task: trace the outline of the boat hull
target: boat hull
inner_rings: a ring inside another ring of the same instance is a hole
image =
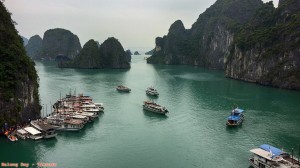
[[[146,107],[148,106],[143,105],[143,109],[154,113],[165,115],[168,111],[167,110],[163,111],[157,110],[152,108]]]
[[[119,88],[115,89],[120,92],[124,92],[128,93],[132,90],[130,89],[117,89]]]
[[[147,95],[152,96],[156,96],[156,97],[160,95],[157,93],[146,92]]]
[[[259,166],[254,163],[253,158],[250,158],[248,161],[253,168],[259,168]]]
[[[226,125],[231,127],[235,127],[241,125],[243,123],[244,119],[244,115],[241,115],[239,120],[235,121],[237,120],[227,120]]]
[[[47,135],[49,134],[44,135],[44,137],[45,139],[54,138],[57,136],[57,133],[52,133],[54,134],[51,134]]]

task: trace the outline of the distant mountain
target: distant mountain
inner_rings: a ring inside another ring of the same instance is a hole
[[[75,57],[73,61],[65,62],[61,62],[58,67],[65,68],[79,68],[92,69],[96,68],[99,69],[106,68],[121,69],[125,69],[130,68],[128,57],[121,44],[118,40],[112,37],[105,40],[98,48],[98,46],[97,42],[93,40],[89,40],[84,46],[80,53]]]
[[[70,59],[74,59],[74,57],[78,54],[81,49],[81,45],[79,40],[77,36],[68,30],[63,29],[59,28],[55,28],[57,29],[53,29],[47,30],[44,34],[42,48],[42,49],[41,53],[37,59],[45,59],[54,60],[56,56],[62,55],[66,56]]]
[[[33,35],[35,36],[32,36],[29,40],[27,45],[25,46],[26,50],[28,56],[34,59],[36,59],[40,58],[40,57],[42,50],[42,46],[43,42],[42,38],[38,35]]]
[[[134,55],[140,55],[140,54],[137,50],[136,52],[135,50]]]
[[[8,12],[3,4],[3,1],[0,1],[0,23],[1,27],[0,34],[0,55],[1,59],[0,64],[0,126],[2,126],[6,123],[11,126],[22,123],[26,122],[30,119],[34,119],[40,116],[40,112],[41,108],[39,100],[38,87],[38,78],[37,73],[34,67],[34,62],[32,62],[30,58],[26,56],[25,48],[24,47],[22,38],[19,36],[11,18],[11,14]]]
[[[145,53],[145,55],[153,55],[153,54],[155,50],[156,49],[153,49]]]
[[[21,36],[23,43],[24,46],[26,46],[28,42],[28,39],[22,36]]]
[[[131,59],[132,53],[129,49],[125,51],[126,53],[127,58],[128,62],[131,62]]]

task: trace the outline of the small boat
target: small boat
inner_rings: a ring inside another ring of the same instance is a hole
[[[62,131],[77,131],[81,130],[84,126],[84,121],[76,119],[68,118],[64,118],[60,116],[56,115],[48,116],[46,122],[54,127],[55,130]]]
[[[226,121],[227,126],[236,126],[240,125],[243,121],[244,120],[244,116],[243,114],[244,110],[242,109],[236,108],[232,110],[231,115],[227,117],[227,123]]]
[[[146,94],[152,96],[158,96],[159,94],[157,90],[153,87],[148,87],[146,91]]]
[[[13,142],[18,141],[18,138],[15,136],[10,134],[10,135],[7,136],[8,139]]]
[[[131,90],[131,89],[125,86],[121,85],[120,85],[118,86],[117,86],[116,90],[122,92],[130,92]]]
[[[251,149],[250,152],[254,155],[249,159],[249,163],[255,168],[300,168],[299,159],[296,158],[285,152],[284,151],[272,146],[267,144],[262,144],[264,145],[259,146],[259,148]]]
[[[168,111],[166,108],[153,102],[154,101],[144,101],[143,109],[147,110],[148,111],[160,114],[166,114]]]

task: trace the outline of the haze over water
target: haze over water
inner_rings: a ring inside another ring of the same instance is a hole
[[[35,163],[40,162],[57,163],[57,167],[70,168],[93,167],[128,167],[132,168],[149,167],[170,167],[174,168],[191,167],[224,167],[228,168],[237,167],[243,168],[249,167],[248,160],[251,154],[249,150],[262,144],[267,143],[290,152],[292,147],[297,148],[300,142],[300,92],[271,88],[225,78],[223,72],[204,69],[199,67],[185,66],[151,65],[146,63],[143,56],[133,56],[130,70],[89,70],[61,69],[56,67],[55,63],[47,62],[36,62],[36,67],[40,80],[40,96],[44,109],[44,115],[50,112],[50,105],[60,98],[60,92],[64,97],[70,90],[90,95],[97,102],[104,103],[105,111],[98,120],[85,126],[83,130],[76,132],[59,132],[56,139],[37,141],[38,142],[28,140],[12,143],[1,137],[0,146],[0,162],[22,162]],[[160,94],[159,98],[153,100],[167,108],[169,112],[166,116],[162,116],[143,111],[142,107],[143,101],[149,99],[145,93],[146,87],[155,86]],[[245,110],[245,121],[241,127],[231,129],[225,126],[226,118],[230,113],[234,103]],[[131,93],[119,93],[114,89],[119,83],[132,88]]]

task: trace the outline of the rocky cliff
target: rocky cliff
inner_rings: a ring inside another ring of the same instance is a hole
[[[226,58],[226,69],[225,73],[227,77],[244,80],[246,81],[283,88],[300,90],[300,0],[280,0],[278,8],[276,10],[271,2],[263,5],[263,7],[258,10],[252,20],[237,33],[230,53]]]
[[[45,59],[54,60],[57,56],[61,55],[66,56],[71,59],[75,59],[73,58],[78,54],[81,49],[81,45],[79,40],[77,36],[68,30],[63,29],[59,28],[55,28],[57,29],[53,29],[47,30],[44,34],[42,48],[41,54],[39,58],[35,58],[38,59]]]
[[[132,54],[131,49],[130,51],[129,49],[125,51],[126,53],[127,58],[128,62],[131,62],[131,58]]]
[[[18,35],[13,22],[9,13],[6,9],[2,1],[0,1],[0,59],[1,57],[0,66],[0,126],[2,126],[5,122],[11,125],[27,121],[34,118],[40,116],[40,110],[38,90],[38,77],[35,69],[34,64],[26,54],[21,37]]]
[[[166,36],[156,38],[156,47],[153,55],[147,59],[147,63],[181,64],[195,65],[217,69],[224,69],[224,56],[229,54],[229,47],[232,43],[236,29],[246,23],[254,14],[257,9],[263,4],[261,0],[217,0],[213,5],[200,15],[196,22],[193,24],[191,29],[186,29],[180,20],[175,21],[170,27],[169,32]]]
[[[26,50],[28,56],[34,59],[36,59],[40,57],[42,49],[42,45],[43,41],[41,37],[39,35],[35,35],[33,36],[29,39],[29,40],[27,45],[25,46]]]
[[[112,37],[113,38],[109,38],[105,41],[98,47],[98,46],[97,42],[93,40],[89,40],[84,46],[80,53],[75,57],[73,61],[62,63],[59,64],[59,67],[66,68],[85,68],[89,69],[98,68],[110,68],[117,69],[130,68],[128,57],[121,44],[118,40]]]

